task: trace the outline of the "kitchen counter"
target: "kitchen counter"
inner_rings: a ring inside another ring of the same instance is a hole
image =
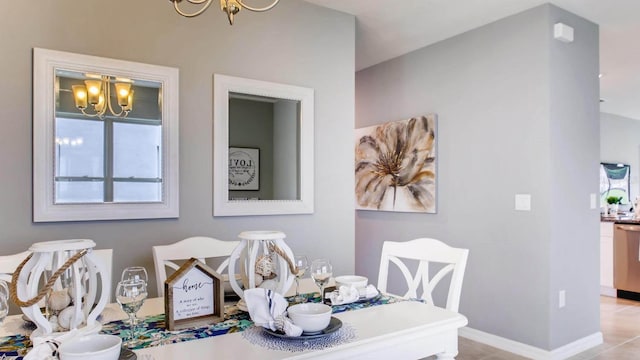
[[[619,215],[617,216],[601,216],[601,222],[612,222],[618,224],[640,224],[640,218],[637,218],[632,215]]]

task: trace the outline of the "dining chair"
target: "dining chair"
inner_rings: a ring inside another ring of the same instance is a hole
[[[6,255],[0,256],[0,279],[11,283],[12,275],[21,262],[32,252],[29,251],[25,251],[23,252],[11,255]]]
[[[113,277],[113,249],[94,249],[92,252],[105,264],[106,268],[106,274],[104,274],[104,283],[102,286],[103,291],[107,291],[109,295],[108,300],[109,303],[113,301],[112,281]]]
[[[430,304],[434,304],[432,293],[436,286],[447,274],[452,273],[446,303],[446,309],[458,312],[463,279],[469,250],[465,249],[452,247],[438,240],[430,238],[420,238],[404,242],[385,241],[383,245],[378,278],[378,288],[383,293],[387,293],[388,274],[390,262],[398,267],[405,279],[409,290],[401,297],[408,298],[418,298],[417,292],[420,285],[422,285],[422,294],[419,298]],[[444,264],[433,277],[429,278],[430,263]],[[418,261],[418,265],[414,276],[403,260]]]
[[[227,277],[223,273],[227,267],[229,262],[228,258],[239,243],[241,241],[224,241],[209,237],[199,236],[194,237],[190,237],[172,244],[166,245],[160,245],[152,247],[156,277],[158,296],[164,296],[164,284],[167,278],[166,267],[176,270],[180,267],[174,261],[180,260],[187,260],[193,257],[204,263],[206,258],[216,258],[227,257],[215,270],[223,276],[227,282]]]

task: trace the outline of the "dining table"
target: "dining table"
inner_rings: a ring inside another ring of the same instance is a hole
[[[406,299],[386,294],[380,294],[374,299],[356,305],[334,306],[334,317],[340,320],[342,327],[329,337],[312,339],[277,337],[247,320],[242,323],[252,325],[215,335],[215,331],[206,328],[190,330],[192,334],[200,331],[209,335],[185,341],[156,341],[151,346],[133,349],[139,360],[198,359],[208,358],[225,359],[419,359],[434,355],[439,359],[454,359],[458,352],[458,329],[467,325],[468,321],[464,315],[414,299]],[[0,327],[0,349],[7,336],[24,333],[24,320],[21,315],[11,315],[6,318]],[[163,318],[164,308],[164,298],[151,298],[146,300],[137,315],[140,319],[151,318]],[[100,319],[103,324],[103,332],[113,323],[120,323],[127,317],[117,304],[107,304]],[[301,279],[299,292],[307,294],[316,293],[316,301],[319,301],[318,289],[311,279]],[[234,303],[227,303],[225,307],[226,323],[231,314],[242,314]],[[286,295],[294,295],[294,287]],[[175,332],[175,337],[180,337],[180,332]]]

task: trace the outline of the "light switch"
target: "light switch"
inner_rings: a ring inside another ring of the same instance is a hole
[[[595,193],[591,193],[590,196],[590,209],[596,209],[596,195]]]
[[[515,197],[515,210],[524,211],[530,211],[531,209],[531,195],[529,194],[516,194]]]

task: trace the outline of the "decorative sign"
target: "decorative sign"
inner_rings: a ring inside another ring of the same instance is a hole
[[[259,190],[259,154],[260,150],[256,148],[243,148],[229,147],[229,190]]]
[[[165,281],[165,312],[167,329],[171,331],[176,330],[206,325],[224,320],[224,304],[223,281],[222,276],[205,264],[192,257]]]

